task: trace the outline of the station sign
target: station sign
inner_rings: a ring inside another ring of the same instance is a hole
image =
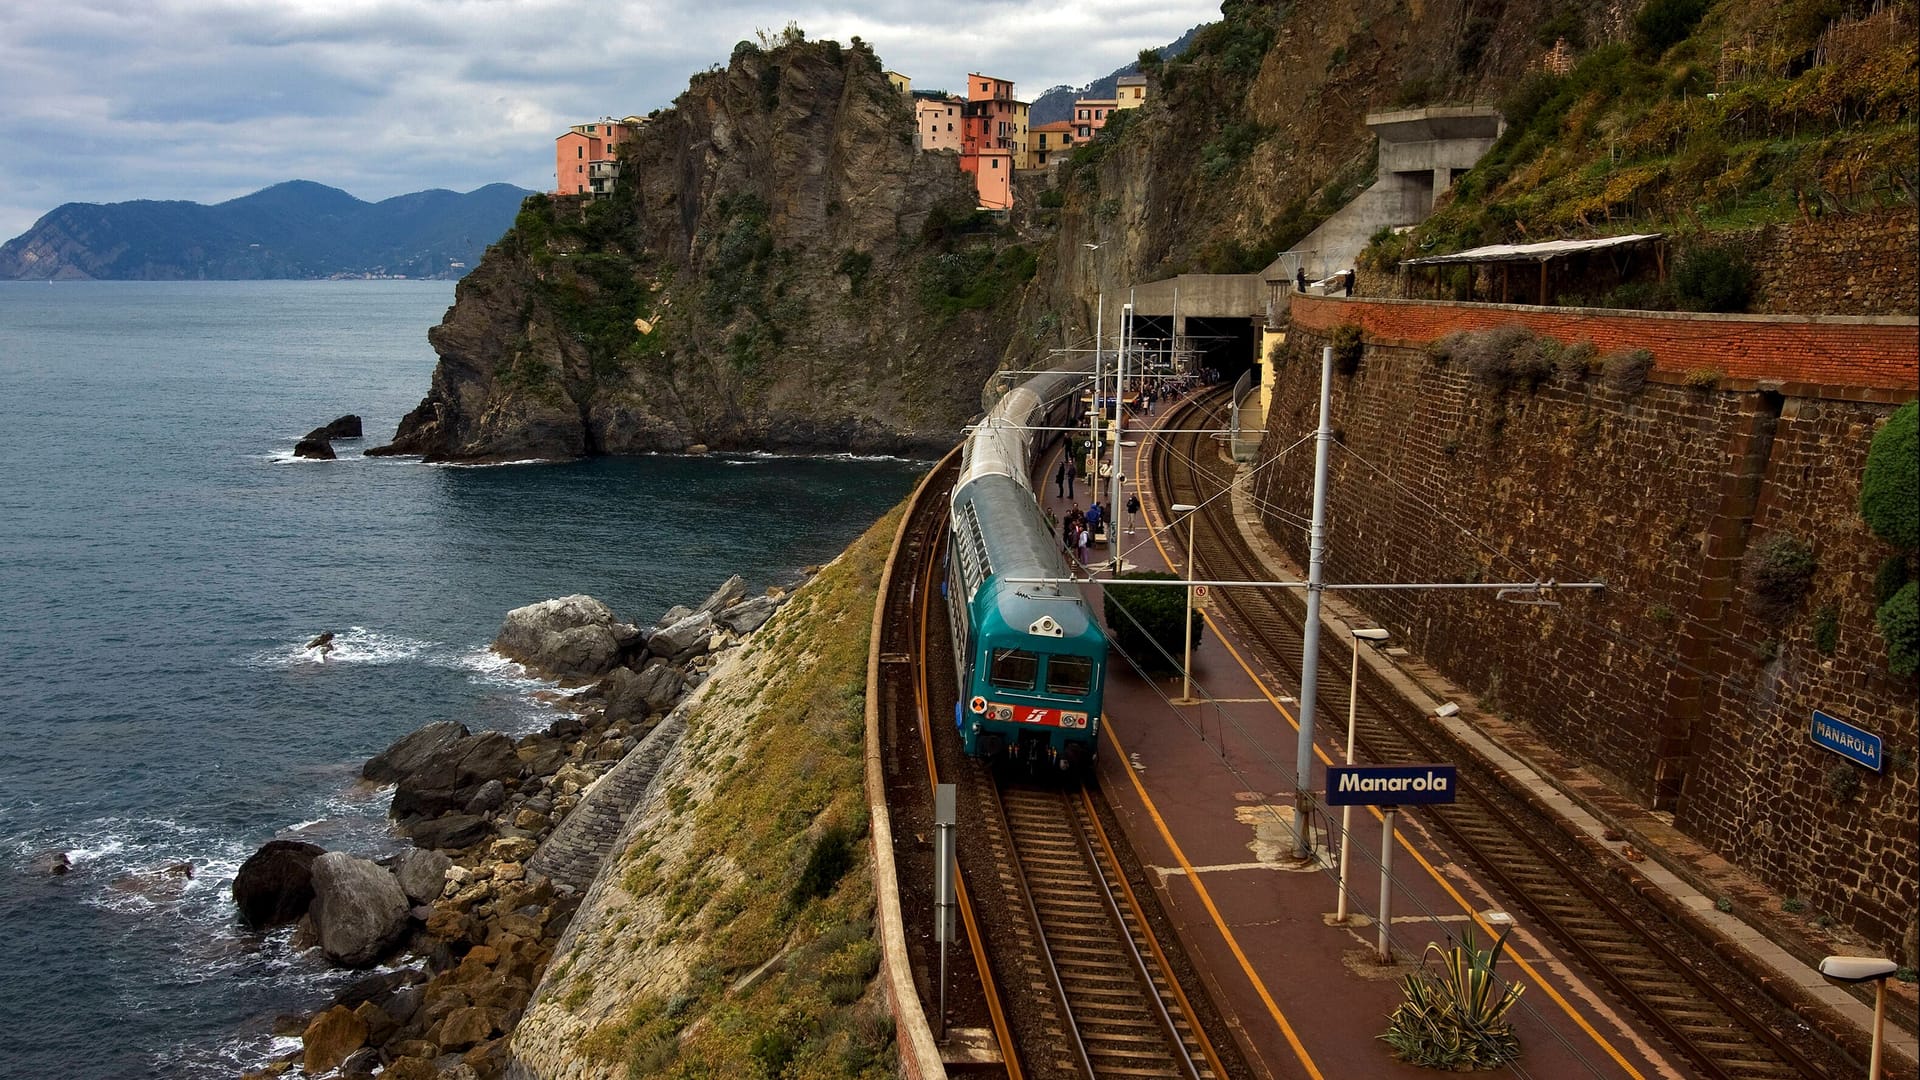
[[[1813,710],[1810,737],[1814,744],[1877,772],[1883,769],[1883,745],[1880,737],[1829,715],[1819,710]]]
[[[1420,764],[1416,765],[1338,765],[1329,767],[1325,804],[1331,806],[1369,805],[1382,806],[1445,804],[1454,802],[1458,785],[1457,766],[1450,764]]]

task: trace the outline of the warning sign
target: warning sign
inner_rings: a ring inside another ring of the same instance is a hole
[[[1209,607],[1210,589],[1208,585],[1193,585],[1192,590],[1192,600],[1195,610],[1204,610]]]

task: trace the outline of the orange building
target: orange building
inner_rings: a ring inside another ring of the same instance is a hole
[[[575,125],[556,139],[556,195],[606,194],[611,191],[618,175],[617,148],[629,139],[647,121],[640,117],[628,117],[622,120],[607,118],[595,123]]]
[[[1003,149],[1013,152],[1018,158],[1024,155],[1027,143],[1029,104],[1013,98],[1014,83],[1007,80],[972,73],[968,75],[966,146],[963,152]]]
[[[1013,176],[1016,160],[1014,152],[1006,149],[990,148],[971,154],[963,154],[959,162],[963,170],[974,174],[979,208],[999,211],[1010,210],[1013,205]]]

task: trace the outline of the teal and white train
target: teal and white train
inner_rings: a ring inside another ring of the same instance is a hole
[[[1070,577],[1061,546],[1044,519],[1030,483],[1034,452],[1051,444],[1073,417],[1075,400],[1088,381],[1084,370],[1053,372],[1035,377],[1004,396],[969,436],[950,501],[950,528],[945,595],[952,629],[959,693],[955,706],[956,725],[966,753],[998,763],[1020,763],[1033,770],[1084,771],[1093,764],[1098,740],[1108,648],[1106,637],[1077,588],[1066,584],[1034,584],[1031,578],[1063,582]]]

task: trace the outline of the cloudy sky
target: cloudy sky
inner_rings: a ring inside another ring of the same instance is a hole
[[[575,0],[0,0],[0,240],[17,235],[57,204],[153,198],[218,202],[290,178],[314,179],[371,200],[438,186],[463,191],[498,180],[540,190],[552,186],[551,139],[568,124],[667,106],[694,72],[725,61],[736,41],[795,22],[814,39],[860,36],[874,45],[885,65],[913,76],[916,87],[960,87],[970,69],[1014,79],[1024,99],[1060,83],[1083,84],[1217,16],[1217,0],[1113,0],[1084,4],[1015,0],[930,4],[893,0],[816,0],[816,6],[771,7],[758,0],[635,0],[618,4]],[[967,32],[950,32],[964,10]]]

